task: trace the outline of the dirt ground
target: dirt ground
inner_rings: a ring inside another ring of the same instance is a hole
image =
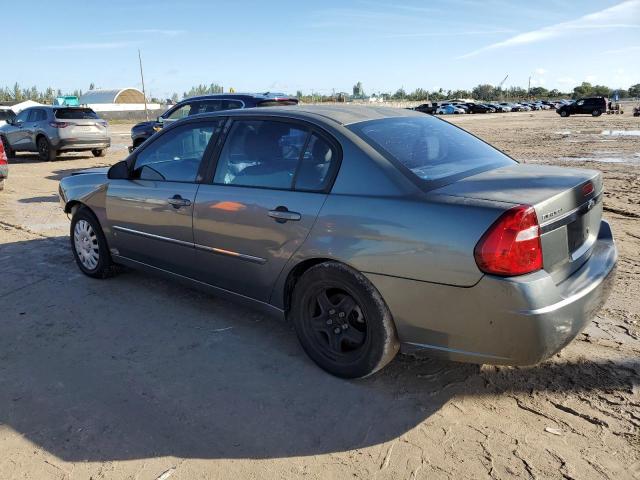
[[[0,197],[0,479],[252,479],[323,478],[403,479],[422,478],[640,479],[640,147],[640,120],[629,115],[561,118],[552,111],[508,114],[452,116],[448,119],[492,143],[521,161],[598,168],[605,172],[605,215],[612,223],[620,254],[616,286],[610,300],[584,333],[553,359],[532,368],[502,368],[441,362],[426,357],[400,356],[380,373],[361,381],[344,381],[325,374],[306,357],[288,325],[227,302],[142,273],[128,272],[103,282],[81,276],[73,261],[68,244],[68,220],[57,205],[57,181],[77,169],[112,164],[125,156],[130,125],[118,124],[112,130],[114,146],[105,159],[72,154],[46,164],[24,154],[10,161],[10,176]]]

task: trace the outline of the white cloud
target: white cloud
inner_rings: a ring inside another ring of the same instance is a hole
[[[111,32],[107,33],[110,35],[131,34],[148,35],[165,36],[172,37],[184,34],[186,32],[185,30],[171,29],[135,29],[133,30],[124,30]]]
[[[535,70],[535,74],[539,75],[543,75],[547,72],[546,69],[542,68],[538,68]]]
[[[130,42],[102,42],[100,43],[78,43],[55,45],[51,45],[42,47],[43,50],[96,50],[111,49],[124,48],[130,45]]]
[[[601,53],[604,55],[625,54],[629,53],[638,52],[640,51],[640,45],[636,45],[634,46],[630,46],[617,49],[613,49],[604,51]]]
[[[386,35],[386,38],[403,38],[426,37],[442,37],[453,36],[457,37],[462,36],[489,35],[514,32],[513,30],[503,29],[498,30],[477,30],[449,31],[437,32],[433,31],[412,33],[403,33]]]
[[[560,77],[556,78],[556,82],[559,84],[567,86],[574,86],[578,84],[577,80],[571,77],[565,77],[567,76],[563,77]]]
[[[591,83],[596,82],[598,77],[596,75],[590,74],[585,77],[585,81]]]
[[[545,27],[532,31],[518,34],[503,41],[491,44],[458,57],[459,59],[466,58],[488,51],[503,48],[529,44],[577,33],[595,33],[599,30],[609,29],[640,28],[640,0],[628,0],[612,7],[590,14],[581,17],[577,19]]]

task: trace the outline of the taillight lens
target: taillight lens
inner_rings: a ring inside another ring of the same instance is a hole
[[[71,122],[66,122],[54,121],[49,123],[50,125],[51,126],[55,128],[64,128],[75,125],[75,123]]]
[[[474,254],[477,265],[485,273],[502,276],[514,276],[530,273],[541,269],[543,265],[543,258],[540,237],[540,228],[534,208],[528,205],[521,205],[510,209],[503,213],[485,233],[475,247]]]
[[[8,164],[8,159],[5,150],[3,142],[3,141],[0,137],[0,164]]]

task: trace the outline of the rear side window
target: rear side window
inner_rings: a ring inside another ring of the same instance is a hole
[[[312,134],[300,163],[300,167],[296,175],[295,186],[296,190],[316,191],[323,190],[326,186],[329,176],[330,168],[336,156],[335,152],[331,145],[323,139],[315,134]]]
[[[45,111],[41,109],[35,109],[30,112],[30,113],[28,121],[31,122],[37,122],[41,121],[46,120],[47,116]]]
[[[288,189],[292,188],[295,173],[307,138],[308,131],[287,123],[274,121],[254,120],[248,121],[240,120],[234,122],[219,158],[214,179],[214,183],[244,186],[283,189]]]
[[[138,154],[135,161],[133,177],[143,180],[186,182],[195,182],[204,153],[214,133],[217,123],[199,124],[188,124],[168,131],[161,136]]]
[[[56,109],[55,114],[56,119],[99,119],[99,117],[92,109],[88,108],[63,108],[61,109]]]
[[[444,121],[428,116],[422,117],[396,117],[353,124],[349,128],[361,137],[406,173],[422,181],[425,187],[434,188],[476,173],[498,167],[513,164],[513,160],[474,136]]]
[[[202,101],[198,108],[195,112],[192,110],[190,114],[193,115],[194,113],[207,113],[220,111],[234,109],[238,109],[243,108],[244,105],[242,101],[236,100],[213,100],[209,101]]]

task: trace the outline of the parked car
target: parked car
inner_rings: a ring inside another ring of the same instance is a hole
[[[494,106],[490,104],[481,104],[484,105],[488,110],[487,114],[488,113],[495,113],[497,112],[497,108]]]
[[[498,105],[500,105],[503,107],[503,111],[509,112],[516,111],[521,111],[521,109],[518,105],[511,103],[506,102],[502,102]]]
[[[4,190],[4,181],[8,176],[8,159],[5,150],[4,146],[4,142],[0,138],[0,190]]]
[[[403,109],[341,105],[269,108],[202,114],[173,123],[112,168],[88,170],[62,179],[59,190],[63,210],[71,215],[71,248],[80,271],[93,278],[111,276],[117,263],[145,270],[253,305],[291,321],[305,351],[321,368],[341,377],[362,377],[377,371],[393,358],[401,344],[460,361],[522,365],[535,364],[560,350],[589,323],[609,294],[617,252],[608,222],[602,220],[603,178],[599,171],[521,164],[459,128],[430,115]]]
[[[555,111],[562,117],[567,117],[571,115],[580,114],[589,114],[595,117],[607,112],[608,100],[604,97],[588,97],[579,99],[572,103],[563,105]]]
[[[633,116],[636,117],[640,117],[640,105],[633,108]]]
[[[438,105],[435,101],[430,104],[428,103],[422,104],[418,106],[413,108],[413,110],[428,114],[435,114],[437,109],[438,109]]]
[[[5,125],[0,128],[0,137],[4,141],[5,151],[10,158],[18,151],[37,152],[41,160],[54,161],[59,152],[70,152],[91,151],[94,156],[99,157],[105,156],[110,144],[108,124],[89,108],[81,107],[38,106],[27,108],[21,111]]]
[[[469,102],[470,103],[463,104],[468,108],[468,112],[473,114],[478,113],[490,113],[491,109],[485,105],[473,103]]]
[[[436,109],[436,114],[463,114],[467,113],[466,110],[458,106],[450,105],[452,104],[448,104],[446,105],[442,105]]]
[[[511,108],[507,105],[505,104],[491,103],[486,105],[495,108],[496,112],[501,113],[510,112]]]
[[[133,126],[131,130],[132,145],[129,149],[131,152],[157,131],[161,130],[165,126],[177,120],[196,114],[236,109],[258,107],[294,105],[298,104],[298,99],[281,93],[266,93],[245,94],[236,93],[207,95],[189,98],[178,103],[161,115],[154,121],[141,122]]]
[[[0,126],[6,125],[8,121],[12,120],[16,116],[14,112],[11,109],[7,108],[0,108]]]

